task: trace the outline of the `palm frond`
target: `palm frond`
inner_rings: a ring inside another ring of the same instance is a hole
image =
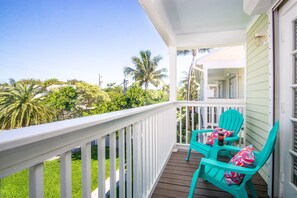
[[[181,56],[179,55],[185,56],[189,55],[193,52],[190,50],[178,50],[177,52],[177,56]]]
[[[38,85],[33,84],[27,85],[23,83],[17,83],[14,85],[9,85],[5,86],[5,88],[0,90],[0,129],[9,129],[44,123],[46,121],[51,121],[54,117],[54,112],[51,111],[49,107],[45,106],[42,102],[44,96],[40,93],[43,93],[44,89]]]
[[[124,70],[124,74],[127,75],[131,76],[134,81],[141,86],[145,86],[146,90],[147,88],[149,83],[153,84],[154,85],[161,84],[157,81],[159,81],[166,77],[167,75],[162,73],[168,72],[167,71],[167,69],[163,68],[159,70],[157,70],[158,65],[162,57],[159,55],[155,57],[151,57],[151,52],[148,50],[144,51],[145,50],[139,51],[140,57],[133,56],[131,59],[135,67],[135,69],[130,67],[125,67]]]

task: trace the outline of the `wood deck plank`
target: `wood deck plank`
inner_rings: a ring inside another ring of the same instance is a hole
[[[190,161],[186,163],[185,159],[188,152],[183,151],[179,151],[172,154],[168,162],[158,183],[152,196],[154,198],[187,197],[189,191],[192,178],[194,171],[198,168],[200,161],[203,156],[198,153],[192,153]],[[223,198],[233,197],[232,195],[224,191],[219,188],[208,182],[203,182],[201,178],[199,178],[196,188],[194,197],[204,198],[217,197],[225,197]],[[252,178],[258,197],[267,197],[267,185],[260,175],[258,173]],[[218,159],[224,161],[228,161],[228,159]]]

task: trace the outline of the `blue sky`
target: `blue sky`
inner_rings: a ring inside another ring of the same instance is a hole
[[[131,56],[138,56],[139,50],[144,50],[149,49],[153,55],[162,55],[163,59],[160,63],[160,68],[164,67],[168,67],[168,51],[167,47],[151,23],[137,0],[87,0],[89,1],[78,0],[0,0],[0,82],[6,82],[9,78],[13,78],[17,80],[24,78],[32,78],[44,80],[50,78],[57,78],[61,80],[74,79],[84,80],[94,84],[98,83],[98,74],[100,73],[103,77],[103,85],[113,82],[121,83],[123,79],[123,66],[133,66],[131,62]]]

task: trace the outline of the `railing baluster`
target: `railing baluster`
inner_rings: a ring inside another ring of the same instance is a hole
[[[157,157],[157,168],[159,174],[160,166],[160,152],[161,148],[160,143],[161,142],[160,137],[160,130],[161,132],[160,127],[160,113],[158,113],[157,116],[156,120],[157,118],[157,155],[156,153]]]
[[[219,124],[219,119],[222,112],[222,108],[220,105],[217,109],[217,124]]]
[[[91,197],[91,144],[90,142],[81,146],[81,150],[82,168],[82,197],[86,197],[87,198]]]
[[[188,125],[189,121],[188,118],[189,120],[188,115],[188,107],[186,107],[186,124],[185,122],[186,129],[186,133],[185,134],[186,138],[185,136],[186,142],[187,145],[188,143]]]
[[[158,171],[157,161],[157,157],[158,149],[157,150],[158,142],[158,135],[157,137],[158,129],[158,124],[157,115],[155,115],[155,134],[154,132],[155,138],[155,150],[154,154],[155,158],[154,159],[155,163],[154,168],[155,166],[155,179],[156,179]]]
[[[125,140],[125,130],[123,129],[122,128],[119,132],[119,197],[125,197]]]
[[[140,127],[141,127],[140,123],[135,123],[133,126],[133,197],[141,197],[141,180],[142,182],[141,173],[141,160],[140,156],[141,148],[140,150],[141,138],[141,131]]]
[[[143,164],[143,167],[146,167],[142,169],[146,171],[145,172],[143,175],[143,181],[145,184],[143,190],[144,196],[146,196],[146,193],[149,188],[150,183],[149,179],[150,173],[149,160],[150,152],[151,152],[149,147],[150,145],[149,135],[150,131],[150,121],[148,117],[146,120],[146,126],[145,130],[146,130],[145,141],[144,139],[146,146],[145,145],[146,153],[146,164]]]
[[[204,125],[204,129],[207,129],[208,127],[208,107],[205,106],[203,109],[203,117]],[[201,134],[202,138],[203,137],[202,141],[204,142],[202,143],[206,143],[207,135],[207,133]]]
[[[30,198],[35,198],[44,197],[44,164],[42,163],[38,163],[40,164],[36,164],[36,165],[29,168],[29,190]]]
[[[192,106],[192,132],[194,129],[194,106]]]
[[[164,117],[164,112],[162,112],[162,123],[161,132],[162,136],[161,138],[163,143],[162,146],[162,152],[161,159],[162,165],[163,167],[164,163],[165,154],[164,154],[166,149],[166,145],[164,139],[165,141],[165,134],[163,133],[164,131],[164,126],[165,118],[164,120],[165,115]]]
[[[159,118],[159,124],[160,122],[159,130],[160,128],[159,138],[160,142],[163,142],[163,132],[162,134],[163,128],[163,113],[160,113]],[[162,167],[163,163],[162,161],[163,157],[163,150],[164,144],[161,143],[159,146],[160,146],[159,149],[159,167]]]
[[[182,106],[181,106],[179,111],[180,113],[180,118],[179,122],[180,126],[180,132],[179,130],[180,134],[179,139],[179,143],[182,143]]]
[[[116,132],[112,132],[114,133],[109,134],[109,141],[110,163],[110,197],[112,198],[116,197]]]
[[[97,154],[98,152],[98,197],[101,198],[105,197],[105,165],[106,167],[105,160],[106,160],[105,153],[105,136],[104,136],[98,139],[98,141]]]
[[[214,120],[214,115],[215,117],[214,112],[214,107],[211,107],[211,117],[212,115],[211,122],[211,127],[213,130],[214,127],[214,123],[215,125]]]
[[[151,185],[152,187],[153,181],[153,154],[152,150],[153,151],[152,147],[153,143],[152,144],[153,140],[152,138],[154,137],[152,135],[153,131],[153,127],[152,116],[150,116],[149,121],[150,128],[149,133],[149,151],[150,149],[149,156],[149,189]]]
[[[202,108],[198,107],[197,106],[198,116],[198,126],[197,130],[200,130],[202,125],[201,124],[201,118],[200,109]]]
[[[127,158],[126,166],[127,184],[127,198],[132,197],[132,155],[131,138],[131,126],[128,126],[126,129],[126,146],[127,152],[126,150]]]
[[[72,197],[72,177],[71,158],[71,151],[68,151],[60,155],[60,181],[61,179],[60,188],[60,193],[61,197],[70,198]]]
[[[148,122],[146,118],[143,122],[142,128],[143,138],[143,142],[142,147],[143,145],[142,154],[143,172],[143,192],[146,192],[147,188],[148,169],[148,152],[149,154],[148,145]]]
[[[152,133],[153,131],[152,136],[153,134],[152,139],[153,139],[152,144],[152,149],[153,147],[152,151],[153,159],[152,158],[153,166],[153,181],[155,181],[156,177],[156,139],[157,141],[156,134],[156,117],[154,114],[153,119],[153,128]]]

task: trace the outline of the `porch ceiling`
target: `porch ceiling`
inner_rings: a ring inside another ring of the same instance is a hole
[[[236,45],[244,43],[246,38],[246,28],[251,18],[251,17],[244,13],[243,8],[243,0],[165,0],[139,0],[147,14],[166,44],[169,46],[173,46],[179,48],[204,47],[217,47],[231,45]]]

